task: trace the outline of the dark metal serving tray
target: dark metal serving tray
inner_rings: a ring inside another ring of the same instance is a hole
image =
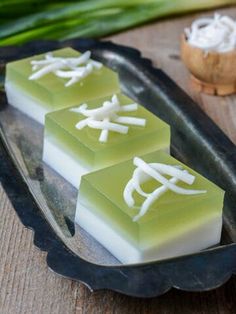
[[[83,39],[60,43],[56,42],[34,42],[18,47],[10,47],[0,48],[0,76],[2,88],[0,96],[0,133],[1,137],[0,148],[0,174],[1,182],[9,196],[23,224],[34,231],[34,244],[42,250],[47,252],[47,265],[58,274],[85,283],[91,290],[108,289],[139,297],[153,297],[164,293],[172,287],[188,291],[202,291],[215,288],[227,281],[236,270],[236,147],[224,134],[178,86],[162,70],[153,68],[150,60],[144,59],[137,50],[107,42],[101,42]],[[224,203],[224,222],[222,240],[219,246],[205,250],[199,253],[145,264],[133,265],[122,265],[84,231],[74,227],[76,192],[67,182],[42,163],[41,159],[43,135],[44,128],[7,104],[3,87],[5,64],[9,61],[60,48],[65,46],[70,46],[81,51],[91,50],[94,58],[99,60],[119,73],[123,91],[153,112],[171,125],[171,154],[178,158],[223,188],[226,192]]]

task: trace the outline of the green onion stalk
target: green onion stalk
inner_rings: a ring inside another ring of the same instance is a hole
[[[39,8],[37,0],[6,0],[0,2],[0,45],[14,45],[37,39],[51,39],[62,40],[83,37],[90,37],[97,38],[109,35],[147,22],[166,17],[201,10],[211,9],[217,7],[236,4],[236,0],[129,0],[94,0],[66,1],[50,1],[43,0]],[[23,9],[18,18],[15,14],[14,6],[25,6],[27,14],[23,15]],[[8,14],[1,16],[2,9]],[[35,4],[38,9],[35,13]]]

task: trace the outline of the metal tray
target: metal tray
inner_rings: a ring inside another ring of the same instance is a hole
[[[107,289],[138,297],[153,297],[164,293],[172,287],[188,291],[203,291],[218,287],[228,280],[236,270],[236,147],[224,134],[178,86],[162,70],[153,68],[150,60],[142,58],[140,52],[131,48],[113,44],[113,43],[82,39],[65,42],[46,42],[38,41],[18,47],[10,47],[0,48],[0,77],[2,89],[0,96],[0,176],[2,184],[6,191],[23,224],[34,231],[34,244],[42,250],[47,252],[47,265],[58,274],[82,282],[92,290]],[[171,153],[176,157],[216,183],[226,191],[224,203],[224,222],[222,240],[219,246],[205,250],[199,253],[150,263],[133,265],[122,265],[108,252],[85,232],[78,228],[74,229],[74,222],[76,191],[63,179],[42,163],[41,158],[44,128],[7,104],[3,88],[5,64],[10,61],[66,46],[70,46],[81,51],[91,50],[94,58],[101,61],[119,73],[123,91],[146,107],[171,125]]]

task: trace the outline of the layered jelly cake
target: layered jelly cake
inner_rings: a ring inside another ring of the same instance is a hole
[[[167,124],[140,105],[136,104],[133,100],[122,94],[115,94],[115,95],[94,100],[84,103],[79,106],[60,110],[46,114],[44,139],[43,160],[47,164],[73,185],[78,188],[81,176],[89,172],[100,169],[130,158],[136,154],[144,154],[157,149],[169,149],[170,141],[170,128]]]
[[[74,49],[68,47],[51,52],[11,62],[6,65],[6,72],[5,89],[9,104],[15,107],[34,119],[43,124],[46,113],[70,106],[77,105],[82,102],[116,93],[120,91],[118,74],[103,65],[99,62],[95,61],[90,58],[91,54],[89,50],[82,54]]]
[[[88,174],[82,177],[78,197],[75,221],[98,241],[118,259],[123,263],[138,263],[145,262],[193,253],[217,244],[221,239],[222,219],[222,214],[224,191],[201,175],[162,151],[156,151],[140,157],[136,157],[129,160]]]

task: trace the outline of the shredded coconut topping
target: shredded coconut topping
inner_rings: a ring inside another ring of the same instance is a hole
[[[138,110],[138,105],[135,103],[121,106],[118,98],[115,94],[110,101],[105,101],[101,107],[94,109],[87,109],[87,104],[83,104],[79,107],[70,109],[70,111],[74,112],[79,113],[87,117],[76,124],[76,128],[80,130],[87,126],[91,128],[98,129],[102,130],[99,139],[100,142],[107,142],[108,138],[109,131],[116,132],[122,134],[127,134],[130,127],[122,124],[125,124],[144,127],[146,124],[146,119],[139,118],[126,116],[119,116],[118,114],[121,112],[132,112]]]
[[[236,22],[231,18],[227,16],[222,16],[216,13],[213,18],[203,18],[195,20],[192,24],[190,30],[188,27],[185,31],[189,44],[208,51],[227,52],[235,49],[236,45]]]
[[[44,60],[32,60],[31,62],[33,74],[29,78],[29,80],[36,80],[50,73],[54,73],[56,76],[67,79],[69,80],[65,84],[66,87],[70,86],[79,81],[87,76],[95,69],[99,69],[103,66],[101,63],[90,59],[91,53],[90,51],[86,51],[86,52],[79,56],[80,57],[70,58],[54,57],[52,53],[47,53]]]
[[[134,165],[138,167],[135,169],[132,177],[127,184],[124,190],[123,195],[124,199],[126,203],[129,207],[134,207],[135,203],[133,196],[133,194],[135,191],[139,194],[145,198],[145,200],[142,205],[138,214],[133,219],[133,221],[137,221],[143,216],[144,216],[152,204],[162,195],[169,190],[175,193],[186,195],[193,195],[197,194],[206,193],[206,190],[195,190],[187,189],[177,186],[177,183],[180,181],[184,182],[189,185],[193,184],[196,177],[192,175],[186,170],[182,169],[182,166],[177,165],[177,166],[163,164],[161,163],[147,163],[141,159],[136,156],[133,161]],[[150,193],[145,193],[140,185],[151,179],[154,179],[161,183],[162,185]],[[164,175],[168,175],[172,177],[168,180]]]

